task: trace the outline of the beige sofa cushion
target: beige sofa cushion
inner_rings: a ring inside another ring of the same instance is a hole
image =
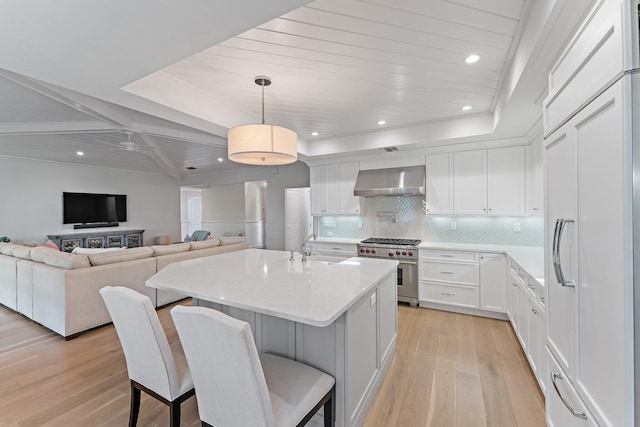
[[[149,247],[141,247],[137,248],[133,248],[110,252],[88,255],[91,265],[95,266],[104,265],[140,259],[147,258],[153,256],[153,250]]]
[[[222,246],[246,242],[246,237],[222,237],[221,239],[220,237],[221,244]]]
[[[0,253],[4,255],[12,256],[13,254],[14,247],[18,246],[12,243],[6,243],[0,246]]]
[[[55,255],[44,255],[44,263],[51,266],[70,270],[73,269],[90,267],[91,265],[87,256],[85,255],[78,255],[61,252],[57,252],[59,253]]]
[[[46,246],[38,246],[31,249],[30,254],[32,260],[34,261],[44,263],[44,257],[48,255],[55,255],[64,253],[60,251]]]
[[[30,260],[32,259],[30,255],[31,249],[34,249],[31,247],[20,245],[16,245],[13,250],[13,255],[14,257],[23,259]]]
[[[177,244],[165,245],[160,245],[150,246],[153,250],[153,256],[157,256],[173,254],[183,252],[189,251],[190,247],[189,243],[175,243]]]
[[[196,250],[203,249],[220,246],[221,242],[217,239],[207,239],[209,240],[191,242],[189,243],[190,247],[190,250]]]

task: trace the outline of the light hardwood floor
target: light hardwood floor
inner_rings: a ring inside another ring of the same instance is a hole
[[[399,332],[397,353],[386,378],[365,423],[365,427],[412,426],[544,426],[544,401],[513,332],[507,322],[431,310],[399,306]],[[0,427],[66,426],[126,426],[128,421],[129,385],[124,358],[116,333],[112,326],[103,327],[68,341],[0,305]],[[139,427],[168,425],[168,407],[143,394],[139,422]],[[200,426],[195,398],[183,403],[182,426]],[[158,312],[170,342],[178,339],[167,307]]]

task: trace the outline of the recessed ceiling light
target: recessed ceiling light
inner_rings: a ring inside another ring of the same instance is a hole
[[[461,109],[461,110],[466,111],[470,110],[471,108],[472,110],[472,106],[468,105],[464,106]]]
[[[196,170],[196,167],[190,166],[186,167],[187,170]]]
[[[220,162],[223,162],[224,159],[222,158],[218,158],[219,163]]]
[[[78,151],[76,152],[77,156],[83,156],[84,154],[84,152],[80,151]]]
[[[312,132],[312,134],[310,135],[314,136],[318,136],[318,132]]]
[[[386,121],[384,120],[380,120],[376,123],[379,125],[383,125],[386,124]]]
[[[470,64],[477,62],[480,58],[479,55],[475,54],[472,54],[465,58],[465,63]]]

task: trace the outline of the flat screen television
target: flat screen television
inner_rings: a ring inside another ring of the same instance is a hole
[[[63,192],[63,224],[69,224],[110,223],[123,222],[127,221],[127,202],[126,195],[78,193]]]

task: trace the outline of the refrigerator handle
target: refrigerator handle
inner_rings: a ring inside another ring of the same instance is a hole
[[[559,283],[564,287],[574,287],[575,283],[572,281],[567,281],[564,276],[561,263],[560,254],[561,243],[562,235],[564,228],[567,223],[572,223],[575,221],[571,219],[557,219],[558,230],[556,248],[555,252],[556,254],[556,260],[557,268],[556,275]]]
[[[558,236],[559,226],[561,219],[556,219],[552,247],[552,259],[556,280],[558,283],[562,283],[560,274],[559,269],[559,256],[557,247],[558,241]]]

